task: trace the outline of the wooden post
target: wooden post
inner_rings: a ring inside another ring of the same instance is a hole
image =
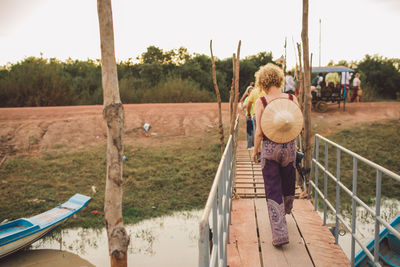
[[[233,112],[234,108],[235,90],[236,69],[236,55],[237,54],[233,53],[232,60],[233,74],[231,87],[230,94],[229,106],[230,108],[230,134],[234,133],[233,132],[234,126],[234,118],[233,120],[234,115]]]
[[[305,174],[307,189],[307,193],[309,189],[310,174],[312,154],[311,141],[311,96],[311,84],[310,77],[309,54],[308,29],[308,0],[303,0],[303,17],[302,34],[303,52],[304,74],[304,115],[305,123],[304,127],[305,145],[304,143],[305,151],[304,149],[305,157],[305,167],[306,171]]]
[[[210,40],[210,47],[212,66],[212,70],[213,82],[217,97],[218,107],[219,128],[220,139],[221,147],[221,155],[222,157],[225,148],[224,143],[223,123],[222,120],[221,100],[221,98],[217,82],[215,62],[212,50],[212,40]]]
[[[234,89],[235,93],[232,116],[230,134],[234,135],[233,134],[234,130],[234,126],[237,113],[238,104],[239,98],[239,80],[240,60],[240,53],[241,41],[239,41],[238,45],[237,54],[235,62],[235,66],[234,73],[235,78]]]
[[[105,223],[107,232],[109,249],[110,261],[112,267],[127,267],[127,250],[130,239],[123,225],[122,208],[122,181],[123,134],[124,124],[124,110],[120,98],[118,83],[114,46],[113,22],[112,15],[111,0],[98,0],[97,3],[99,22],[101,47],[102,71],[102,82],[104,103],[103,110],[103,117],[107,126],[107,168],[104,209],[105,215]]]
[[[298,52],[299,60],[299,84],[300,82],[299,91],[299,96],[298,98],[299,104],[302,110],[304,110],[303,103],[304,92],[303,85],[303,77],[302,62],[302,58],[301,47],[299,43],[297,43]]]

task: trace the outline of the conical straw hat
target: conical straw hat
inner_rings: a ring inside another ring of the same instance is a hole
[[[295,139],[300,133],[302,129],[303,125],[303,116],[301,111],[297,104],[291,100],[284,98],[280,98],[272,101],[268,103],[262,115],[261,122],[261,127],[264,134],[267,138],[274,142],[279,143],[286,143],[291,141]]]

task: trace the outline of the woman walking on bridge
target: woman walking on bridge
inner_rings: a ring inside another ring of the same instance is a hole
[[[295,189],[295,171],[296,147],[294,139],[298,136],[301,131],[303,123],[303,118],[295,96],[280,92],[284,82],[284,76],[282,70],[276,65],[269,63],[258,70],[255,75],[256,79],[256,90],[264,91],[267,95],[258,99],[255,106],[256,116],[256,131],[254,148],[253,153],[253,159],[257,164],[259,161],[259,153],[261,149],[261,163],[267,202],[268,210],[272,233],[272,245],[279,246],[289,243],[288,232],[286,222],[285,215],[290,213],[293,205]],[[262,148],[260,149],[261,141],[263,139]]]

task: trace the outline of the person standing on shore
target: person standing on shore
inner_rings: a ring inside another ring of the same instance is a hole
[[[288,71],[288,72],[285,79],[285,87],[284,92],[287,93],[294,94],[295,92],[295,84],[291,71]]]
[[[353,80],[353,89],[352,93],[351,102],[354,102],[356,100],[358,103],[360,99],[361,94],[362,96],[361,82],[359,78],[360,78],[360,74],[358,72],[355,76],[355,78]]]

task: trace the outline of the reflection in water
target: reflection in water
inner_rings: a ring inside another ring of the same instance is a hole
[[[33,267],[37,266],[44,267],[70,267],[77,266],[84,267],[94,267],[94,265],[78,256],[72,253],[65,251],[46,249],[40,249],[36,250],[21,250],[8,256],[4,258],[0,259],[0,267]]]
[[[362,207],[358,206],[357,208],[356,225],[356,234],[365,246],[373,237],[374,239],[375,222],[374,218]],[[381,218],[389,223],[398,215],[400,214],[400,201],[396,199],[381,199]],[[339,244],[342,248],[350,260],[351,254],[351,234],[346,231],[345,235],[339,237]],[[351,212],[347,211],[343,211],[342,215],[345,219],[348,225],[351,227]],[[335,219],[334,214],[330,213],[327,218],[327,223],[330,227],[335,225]],[[355,252],[357,253],[361,248],[356,241]],[[370,205],[370,208],[375,211],[375,206]],[[385,228],[381,224],[380,231],[381,231]],[[319,212],[320,216],[323,217],[323,213]],[[344,230],[346,229],[342,226],[339,227]]]
[[[196,211],[175,213],[173,216],[163,217],[143,221],[138,224],[125,226],[131,238],[130,245],[128,251],[128,266],[193,266],[197,264],[198,254],[197,256],[198,223],[200,219],[202,211]],[[37,242],[32,245],[32,249],[58,249],[74,253],[87,260],[96,266],[109,266],[108,243],[106,232],[104,228],[99,230],[77,228],[79,229],[67,229]]]

